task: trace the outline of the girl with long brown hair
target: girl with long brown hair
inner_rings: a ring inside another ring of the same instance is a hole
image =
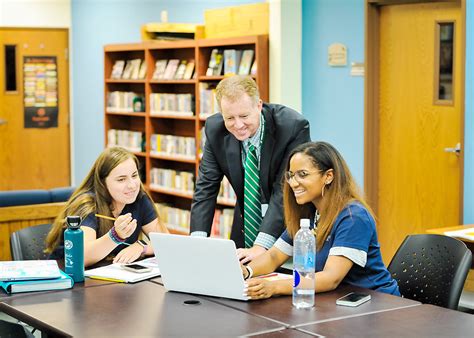
[[[338,151],[330,144],[323,142],[308,142],[295,148],[290,155],[286,170],[283,191],[284,211],[286,230],[271,249],[242,268],[244,278],[266,274],[274,271],[293,255],[293,239],[299,228],[300,219],[307,218],[312,220],[314,227],[313,231],[316,237],[316,259],[315,292],[321,292],[333,290],[342,282],[399,296],[398,285],[384,265],[377,237],[374,216],[369,207],[362,197],[346,163]],[[280,294],[290,295],[292,291],[292,280],[269,281],[261,278],[248,279],[247,296],[252,299],[266,298]]]
[[[114,262],[125,263],[133,262],[142,256],[153,254],[153,250],[146,242],[139,240],[139,236],[142,231],[146,234],[150,232],[168,232],[167,228],[160,223],[154,203],[142,185],[138,172],[139,163],[136,157],[124,148],[112,147],[104,150],[97,159],[84,180],[70,198],[65,207],[55,220],[51,230],[46,239],[46,252],[50,253],[53,258],[60,258],[63,254],[63,234],[66,227],[65,222],[65,216],[76,215],[82,218],[81,228],[84,232],[84,250],[85,266],[89,266],[98,262],[110,255],[115,256]],[[97,215],[109,216],[109,219],[95,216]]]

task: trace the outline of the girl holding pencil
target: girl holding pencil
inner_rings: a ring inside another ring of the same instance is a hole
[[[139,163],[135,155],[120,147],[112,147],[103,151],[97,159],[84,180],[68,201],[65,207],[55,220],[51,230],[46,239],[46,252],[50,253],[53,259],[63,257],[63,233],[66,227],[65,217],[71,215],[79,215],[82,219],[81,228],[84,232],[84,255],[86,267],[94,264],[109,256],[114,256],[114,262],[123,263],[130,263],[145,255],[153,255],[153,249],[143,241],[139,240],[139,236],[142,231],[146,234],[150,232],[168,232],[167,228],[160,222],[157,211],[151,198],[142,185],[138,172]]]

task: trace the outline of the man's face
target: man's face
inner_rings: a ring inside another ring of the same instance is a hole
[[[243,141],[254,135],[259,127],[260,121],[260,116],[263,104],[261,99],[257,102],[245,93],[244,93],[235,101],[228,100],[225,96],[221,100],[221,109],[225,125],[228,131],[236,137],[239,141]]]

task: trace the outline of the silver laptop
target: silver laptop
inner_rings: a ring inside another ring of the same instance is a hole
[[[167,290],[242,300],[248,300],[242,295],[245,286],[239,261],[237,257],[235,244],[232,240],[156,233],[149,233],[154,252],[156,256],[164,285]]]

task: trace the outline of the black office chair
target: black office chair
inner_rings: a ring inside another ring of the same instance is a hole
[[[393,277],[398,283],[402,296],[411,299],[424,303],[436,305],[451,309],[457,309],[462,290],[472,261],[472,253],[462,241],[447,236],[431,234],[408,235],[397,251],[388,267]]]
[[[43,252],[45,248],[45,239],[52,226],[51,224],[43,224],[41,225],[33,226],[19,230],[11,234],[10,241],[13,260],[33,260],[46,259],[47,255]]]

